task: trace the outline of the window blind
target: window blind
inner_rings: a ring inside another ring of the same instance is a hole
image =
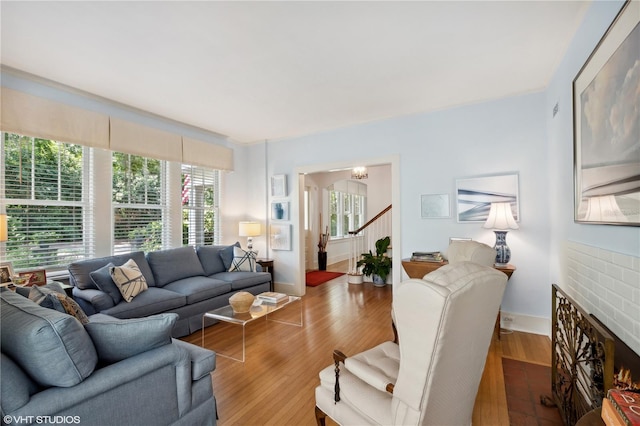
[[[51,271],[64,270],[71,261],[94,256],[91,243],[93,231],[86,228],[88,189],[83,186],[83,176],[86,166],[86,147],[15,134],[3,133],[4,181],[0,189],[8,216],[9,239],[6,247],[7,259],[16,271],[46,268]]]

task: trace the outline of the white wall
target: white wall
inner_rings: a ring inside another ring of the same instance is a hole
[[[401,245],[394,244],[394,255],[398,250],[404,258],[418,250],[445,250],[450,236],[467,236],[494,245],[494,234],[481,228],[481,224],[458,224],[454,213],[449,219],[422,220],[420,216],[420,194],[449,193],[454,201],[455,179],[518,172],[520,180],[521,229],[509,234],[508,241],[512,251],[512,261],[518,269],[510,281],[503,304],[503,309],[532,316],[549,318],[550,285],[549,280],[549,216],[541,212],[547,203],[547,149],[544,112],[545,100],[544,92],[527,95],[427,114],[398,118],[287,140],[267,142],[267,149],[270,160],[267,165],[268,175],[284,173],[291,175],[297,167],[333,162],[366,163],[367,155],[399,155],[400,203],[394,206],[393,214],[400,216]],[[286,274],[297,267],[298,248],[294,247],[294,253],[276,253],[282,273],[275,281],[293,283],[297,278],[296,273]]]
[[[640,263],[640,227],[576,224],[573,220],[573,143],[572,82],[622,6],[623,1],[593,2],[546,92],[545,113],[548,136],[547,140],[549,153],[549,198],[551,231],[550,235],[551,249],[549,258],[550,270],[550,282],[556,283],[582,304],[584,309],[604,312],[600,319],[638,352],[640,342],[637,338],[640,334],[640,275],[637,270]],[[609,262],[602,261],[602,256],[612,259],[622,259],[634,266],[621,269],[624,273],[616,273],[621,268],[608,266]],[[588,254],[591,259],[587,259],[577,268],[575,252]],[[591,273],[586,281],[581,283],[580,268],[589,268]],[[553,119],[552,108],[558,103],[558,114]],[[608,304],[613,306],[612,310],[618,310],[618,315],[609,314]],[[624,301],[620,300],[620,295],[624,295]],[[629,338],[633,335],[637,336],[635,340]],[[625,285],[616,284],[621,280]]]

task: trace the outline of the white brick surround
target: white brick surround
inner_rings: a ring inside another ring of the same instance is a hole
[[[621,254],[594,247],[568,241],[566,248],[566,281],[558,284],[584,309],[598,318],[614,333],[637,353],[640,354],[640,258]]]

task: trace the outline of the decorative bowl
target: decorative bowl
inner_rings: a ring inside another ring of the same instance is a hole
[[[245,313],[249,311],[254,301],[255,297],[253,294],[246,292],[238,292],[233,295],[229,298],[229,302],[234,312],[239,313]]]

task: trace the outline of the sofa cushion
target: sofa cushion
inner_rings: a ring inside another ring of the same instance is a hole
[[[166,285],[163,289],[169,290],[184,295],[186,298],[186,302],[190,305],[231,291],[231,287],[230,283],[211,278],[197,276],[178,280]]]
[[[227,269],[231,272],[239,271],[252,272],[256,272],[256,253],[252,251],[246,251],[239,247],[233,247],[234,255],[231,266]]]
[[[129,259],[123,266],[115,266],[110,269],[110,273],[113,280],[122,295],[123,299],[127,302],[131,302],[133,298],[137,296],[148,289],[145,279],[137,265],[133,259]]]
[[[97,356],[93,343],[81,323],[74,317],[57,311],[39,306],[32,301],[12,292],[0,292],[1,303],[0,312],[2,329],[0,334],[2,351],[20,365],[27,374],[41,386],[69,387],[80,383],[94,371],[97,363]]]
[[[70,284],[76,286],[81,289],[97,289],[95,283],[91,280],[90,273],[101,268],[109,263],[113,263],[116,267],[122,265],[130,259],[133,259],[146,279],[147,285],[151,287],[156,285],[154,277],[143,251],[124,254],[80,261],[71,263],[68,268],[70,275]]]
[[[36,286],[31,288],[28,298],[39,305],[47,308],[54,309],[58,311],[72,316],[79,320],[83,324],[89,323],[89,321],[86,315],[76,301],[69,297],[62,291],[62,293],[44,285],[43,287]],[[61,290],[62,290],[61,286],[58,284]]]
[[[107,363],[114,363],[149,350],[171,343],[171,331],[179,315],[171,313],[165,313],[144,318],[126,319],[120,319],[103,316],[94,316],[91,321],[85,327],[95,346],[100,361]]]
[[[206,246],[199,246],[196,250],[199,259],[203,267],[204,274],[208,276],[218,272],[222,272],[228,270],[228,266],[226,266],[222,258],[222,251],[233,246],[219,245],[210,245]]]
[[[231,266],[233,260],[234,254],[234,247],[241,247],[240,243],[236,242],[235,244],[228,246],[224,249],[220,251],[220,256],[223,262],[225,268],[223,270],[228,271]]]
[[[111,268],[115,266],[111,261],[109,263],[95,271],[90,272],[90,277],[93,282],[98,289],[108,294],[113,300],[114,304],[118,304],[123,300],[122,295],[119,289],[116,285],[111,276]]]
[[[204,270],[193,247],[188,246],[178,248],[151,252],[147,254],[147,258],[153,272],[157,287],[162,287],[169,283],[181,279],[196,276],[204,276]]]
[[[271,281],[271,274],[267,272],[223,272],[212,275],[210,278],[214,278],[231,283],[231,290],[238,290],[269,282]]]
[[[0,393],[2,396],[2,411],[9,413],[25,405],[29,400],[31,395],[38,391],[38,387],[12,359],[2,353],[0,361],[0,376],[2,379],[0,382]]]
[[[119,318],[135,318],[148,316],[165,312],[186,305],[186,297],[181,294],[161,288],[151,287],[148,290],[140,294],[129,303],[123,301],[109,309],[101,310],[102,313]]]

